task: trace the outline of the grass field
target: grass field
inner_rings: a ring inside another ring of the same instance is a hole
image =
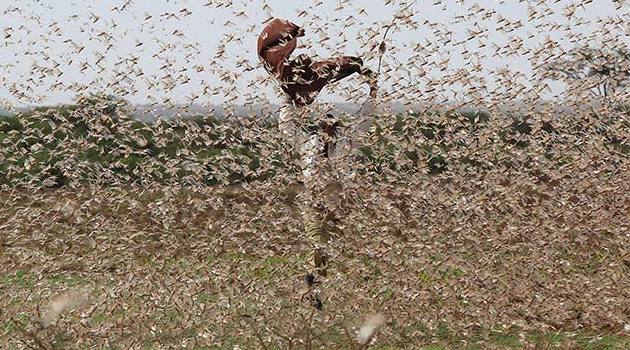
[[[478,125],[465,118],[417,115],[386,119],[366,137],[354,179],[330,179],[322,197],[329,207],[327,229],[332,257],[329,277],[320,282],[323,310],[318,311],[304,298],[307,249],[298,204],[302,190],[295,167],[274,134],[257,129],[256,136],[226,136],[227,129],[213,129],[217,138],[193,148],[204,133],[191,124],[178,131],[185,141],[167,151],[154,133],[145,136],[158,152],[145,156],[137,166],[120,168],[112,158],[98,164],[98,153],[81,160],[79,152],[102,147],[100,133],[117,136],[106,147],[117,148],[132,138],[126,132],[87,131],[84,136],[44,138],[49,135],[23,125],[5,129],[1,169],[7,177],[0,194],[0,349],[138,348],[249,349],[348,349],[359,348],[355,332],[369,314],[382,313],[386,318],[370,349],[629,349],[630,298],[629,211],[630,175],[627,148],[628,124],[616,116],[562,116],[552,119],[534,115],[521,119],[492,116]],[[34,161],[29,171],[15,172],[37,142],[56,156]],[[199,177],[175,171],[169,178],[160,177],[172,168],[194,172],[194,164],[201,164],[219,175],[214,183],[199,180],[211,174],[201,168]],[[249,144],[240,155],[202,156],[219,139],[224,150]],[[57,178],[46,187],[49,168],[58,167]],[[231,171],[248,168],[252,176],[230,177]],[[163,164],[164,172],[147,169]],[[79,147],[78,139],[87,140],[87,147]],[[108,181],[95,181],[99,174]]]

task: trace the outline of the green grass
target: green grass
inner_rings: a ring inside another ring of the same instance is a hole
[[[61,275],[54,275],[56,276],[51,276],[47,278],[48,282],[55,285],[59,285],[67,287],[74,287],[88,284],[89,280],[81,276]]]
[[[5,273],[0,276],[0,285],[2,288],[21,287],[30,288],[34,286],[36,282],[36,278],[32,275],[26,270],[17,270],[17,271]]]
[[[406,332],[420,331],[421,337],[414,336],[416,346],[410,347],[402,344],[376,345],[373,349],[481,349],[489,348],[498,349],[528,349],[518,338],[521,334],[537,348],[560,349],[569,346],[576,348],[592,350],[609,350],[626,349],[630,343],[630,337],[611,334],[594,334],[589,331],[579,332],[552,332],[542,333],[530,331],[524,331],[514,328],[500,332],[486,329],[477,329],[473,332],[463,335],[453,330],[449,324],[441,323],[432,331],[421,322],[402,330],[393,319],[388,327],[394,327],[401,331],[400,336],[409,337]],[[274,256],[260,257],[255,255],[238,252],[228,252],[196,263],[187,259],[174,259],[165,261],[166,268],[181,271],[193,269],[195,264],[200,264],[200,269],[216,263],[257,266],[250,275],[259,280],[276,280],[286,277],[287,269],[274,270],[275,267],[283,267],[294,265],[304,257],[300,255]],[[168,330],[163,333],[144,338],[142,343],[149,349],[161,344],[176,344],[182,339],[194,336],[204,328],[202,323],[194,327],[178,331]],[[32,273],[28,270],[19,270],[2,276],[0,280],[2,289],[9,288],[28,290],[37,288]],[[89,317],[89,326],[97,328],[115,322],[131,313],[143,313],[144,308],[137,304],[131,304],[127,310],[119,309],[111,313],[97,312]],[[173,307],[166,307],[161,309],[154,309],[152,313],[145,315],[153,324],[181,324],[187,316]],[[84,285],[91,282],[81,276],[65,275],[61,274],[44,277],[44,286],[58,286],[71,287]],[[239,314],[254,316],[266,309],[254,299],[243,297],[239,303]],[[347,344],[346,335],[337,327],[332,327],[322,331],[319,337],[335,344]],[[194,297],[195,304],[215,305],[219,301],[217,292],[208,291],[198,294]],[[236,336],[229,336],[223,339],[224,346],[257,347],[261,345],[251,341],[244,342]],[[64,348],[72,339],[56,334],[51,340],[51,344],[59,348]],[[444,280],[465,275],[462,270],[452,268],[446,270],[439,278]],[[3,322],[2,330],[6,335],[17,332],[11,322]],[[387,301],[393,297],[393,290],[386,287],[379,297]],[[17,318],[24,326],[31,322],[25,313]],[[269,348],[284,348],[280,345],[269,343]],[[290,307],[290,302],[284,301],[284,307]],[[162,266],[155,266],[158,270]]]

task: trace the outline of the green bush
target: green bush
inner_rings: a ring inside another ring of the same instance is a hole
[[[0,133],[7,133],[11,131],[19,131],[23,130],[23,127],[18,118],[14,116],[0,116]]]

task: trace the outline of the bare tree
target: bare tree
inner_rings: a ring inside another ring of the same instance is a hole
[[[598,97],[608,98],[621,89],[630,83],[630,51],[623,48],[617,48],[608,50],[604,49],[596,49],[588,47],[579,47],[571,50],[562,58],[547,65],[546,69],[549,77],[567,83],[569,89],[576,91],[587,91]]]

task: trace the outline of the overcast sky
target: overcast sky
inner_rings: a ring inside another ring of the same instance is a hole
[[[256,40],[265,20],[270,16],[285,18],[305,27],[306,35],[298,51],[321,57],[339,53],[362,55],[370,66],[376,66],[377,60],[364,43],[371,30],[381,35],[383,24],[389,23],[399,9],[410,1],[383,1],[367,0],[337,1],[271,0],[267,1],[173,0],[131,1],[117,0],[71,1],[50,0],[0,0],[0,98],[5,105],[50,104],[71,101],[77,91],[128,91],[126,98],[135,103],[162,102],[167,99],[182,104],[192,99],[197,103],[238,103],[278,101],[276,93],[255,54]],[[569,20],[565,15],[575,1],[560,1],[421,0],[410,6],[411,18],[419,26],[415,29],[402,25],[388,36],[388,44],[393,48],[384,57],[385,67],[392,67],[383,89],[394,89],[412,99],[419,96],[418,88],[445,73],[436,68],[418,73],[416,51],[425,54],[423,59],[436,64],[449,58],[447,73],[470,67],[471,61],[464,51],[487,54],[479,63],[483,68],[481,76],[489,78],[498,67],[505,67],[526,80],[531,73],[531,57],[502,55],[490,57],[498,49],[490,44],[480,49],[475,41],[464,45],[453,45],[467,37],[469,30],[487,29],[487,42],[505,47],[515,37],[523,40],[524,50],[536,48],[549,37],[566,49],[576,45],[569,41],[569,34],[577,34],[576,40],[587,42],[587,36],[601,30],[606,19],[626,19],[626,25],[605,27],[622,43],[630,45],[630,3],[617,5],[611,0],[595,0],[577,9]],[[496,31],[499,15],[511,22],[520,21],[524,25],[508,33]],[[473,13],[478,7],[496,10],[496,15],[487,19]],[[348,97],[328,90],[321,99],[346,101]],[[548,30],[553,23],[571,24],[571,29]],[[531,11],[548,11],[548,15],[530,20]],[[225,51],[221,57],[216,56],[223,44]],[[463,22],[457,15],[472,15]],[[254,68],[245,72],[247,65]]]

